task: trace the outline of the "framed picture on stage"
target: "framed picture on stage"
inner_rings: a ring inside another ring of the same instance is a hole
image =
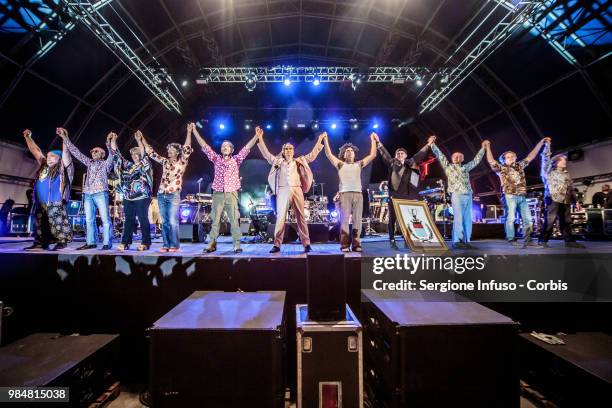
[[[404,238],[409,245],[412,251],[422,252],[433,251],[443,251],[448,249],[441,234],[437,228],[426,203],[421,201],[402,199],[392,199],[397,218],[399,224]]]

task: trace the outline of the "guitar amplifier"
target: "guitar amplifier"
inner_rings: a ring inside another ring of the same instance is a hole
[[[284,408],[284,366],[285,338],[284,319],[285,291],[235,292],[196,291],[157,321],[150,330],[150,387],[152,406],[156,408],[167,407],[209,407],[240,408],[247,407]]]
[[[347,304],[345,320],[334,322],[319,322],[308,320],[308,305],[296,305],[297,351],[297,408],[324,407],[338,407],[363,408],[363,361],[362,330],[361,325]]]
[[[33,222],[32,217],[28,214],[11,214],[10,227],[10,234],[31,234],[33,231]]]

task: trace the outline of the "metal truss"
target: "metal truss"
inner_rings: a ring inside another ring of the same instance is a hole
[[[572,52],[572,49],[583,48],[598,44],[599,40],[609,34],[610,27],[611,13],[604,0],[592,0],[588,6],[585,2],[575,0],[545,0],[537,12],[526,24],[532,27],[535,32],[543,38],[565,59],[572,65],[579,66],[578,60]],[[511,6],[507,0],[495,0],[507,8]]]
[[[321,82],[345,82],[360,78],[367,82],[382,83],[395,83],[400,84],[422,80],[432,75],[431,69],[424,67],[372,67],[365,69],[353,67],[309,67],[276,66],[272,67],[213,67],[201,68],[200,75],[197,80],[198,84],[215,83],[244,83],[248,80],[264,83],[282,82],[288,79],[293,82],[312,82],[316,79]],[[445,68],[436,72],[439,76],[451,75],[451,69]]]
[[[445,63],[448,64],[459,57],[463,57],[451,70],[451,75],[448,81],[440,86],[434,87],[435,76],[431,76],[426,86],[432,88],[431,92],[422,101],[419,112],[431,111],[471,74],[480,64],[506,41],[516,29],[522,26],[525,22],[530,20],[539,12],[541,7],[545,5],[543,0],[515,0],[511,3],[495,0],[495,6],[489,10],[482,10],[487,14],[479,18],[480,22],[451,53]],[[465,53],[464,46],[478,36],[484,31],[484,36],[470,49]],[[486,30],[496,16],[501,12],[502,16],[487,33]]]
[[[69,14],[84,25],[112,52],[116,55],[119,59],[167,109],[175,111],[180,114],[180,105],[174,96],[164,87],[164,83],[174,84],[172,80],[165,70],[160,67],[156,59],[152,58],[156,65],[152,67],[146,64],[103,16],[97,8],[93,7],[97,2],[83,0],[79,1],[61,0]]]

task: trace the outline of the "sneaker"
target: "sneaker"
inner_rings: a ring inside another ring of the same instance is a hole
[[[363,252],[363,250],[361,246],[353,246],[352,249],[352,251],[357,252]]]
[[[88,245],[90,244],[86,244],[79,247],[75,249],[78,250],[85,250],[97,248],[98,247],[94,244]]]
[[[150,244],[142,244],[137,247],[137,251],[145,251],[150,249]]]
[[[238,254],[243,252],[242,248],[238,247],[237,247],[233,249],[234,253]]]
[[[169,249],[168,247],[168,252],[170,252],[174,253],[179,251],[179,248],[177,247],[170,247]]]
[[[110,250],[112,249],[111,245],[103,245],[101,249],[101,250],[105,251]]]
[[[276,253],[280,252],[280,247],[276,246],[273,246],[271,250],[270,249],[269,253]]]
[[[122,243],[118,245],[117,248],[118,251],[122,251],[129,250],[130,246],[130,244],[124,244]]]
[[[398,250],[400,249],[398,247],[395,240],[391,240],[390,243],[390,245],[391,249]]]
[[[343,252],[350,252],[350,247],[342,247],[339,249]]]
[[[307,253],[311,252],[312,250],[312,249],[311,245],[308,245],[304,246],[304,252]]]
[[[68,245],[67,244],[62,242],[63,243],[58,243],[50,250],[55,251],[56,251],[64,249],[68,247]]]
[[[162,253],[166,253],[170,250],[169,249],[165,247],[161,247],[163,248],[160,248],[158,252]]]

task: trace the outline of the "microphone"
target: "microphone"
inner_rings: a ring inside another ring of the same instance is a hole
[[[201,183],[203,180],[203,178],[199,178],[197,181],[197,183]]]

